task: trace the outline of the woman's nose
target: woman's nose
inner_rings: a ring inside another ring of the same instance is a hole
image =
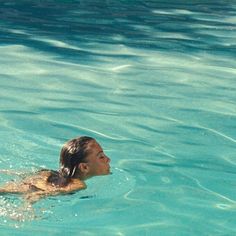
[[[106,162],[109,163],[110,162],[110,158],[106,156]]]

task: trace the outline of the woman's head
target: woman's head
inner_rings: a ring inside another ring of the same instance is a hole
[[[86,179],[93,176],[98,175],[105,175],[110,173],[110,168],[109,164],[110,160],[104,153],[101,147],[94,138],[89,137],[85,136],[83,136],[70,140],[64,144],[61,150],[60,159],[60,164],[61,166],[60,171],[63,176],[71,178],[77,178]]]

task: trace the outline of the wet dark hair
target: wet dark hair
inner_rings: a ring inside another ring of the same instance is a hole
[[[48,178],[48,182],[50,182],[56,185],[63,186],[67,185],[72,177],[74,176],[77,170],[78,165],[83,162],[86,162],[86,157],[88,154],[88,143],[96,139],[86,136],[82,136],[77,138],[70,140],[64,144],[61,150],[60,157],[60,168],[59,172],[52,172],[51,176]]]
[[[80,163],[84,162],[86,157],[88,153],[87,146],[90,141],[94,140],[93,138],[86,136],[82,136],[71,140],[64,144],[64,145],[61,150],[60,157],[60,163],[61,167],[60,171],[62,175],[68,177],[72,177],[75,173],[77,167]]]

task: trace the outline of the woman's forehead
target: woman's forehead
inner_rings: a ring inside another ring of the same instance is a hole
[[[89,151],[90,152],[94,152],[92,151],[97,152],[102,151],[102,149],[99,143],[98,143],[94,140],[93,140],[89,142],[87,147]]]

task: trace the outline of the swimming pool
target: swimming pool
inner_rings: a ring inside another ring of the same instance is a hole
[[[1,235],[98,235],[235,235],[236,231],[235,167],[236,127],[236,64],[235,60],[236,16],[236,4],[230,1],[207,3],[201,0],[190,3],[179,1],[108,1],[57,1],[53,0],[39,1],[12,1],[1,1],[0,14],[0,54],[1,106],[0,110],[1,130],[1,154],[0,159],[1,169],[8,169],[30,171],[43,167],[57,169],[60,147],[66,140],[81,135],[89,135],[94,137],[101,143],[112,162],[113,175],[95,178],[88,181],[88,189],[69,196],[50,197],[35,204],[36,219],[31,210],[19,210],[20,200],[17,196],[2,196],[0,214]],[[0,174],[0,183],[11,177]]]

